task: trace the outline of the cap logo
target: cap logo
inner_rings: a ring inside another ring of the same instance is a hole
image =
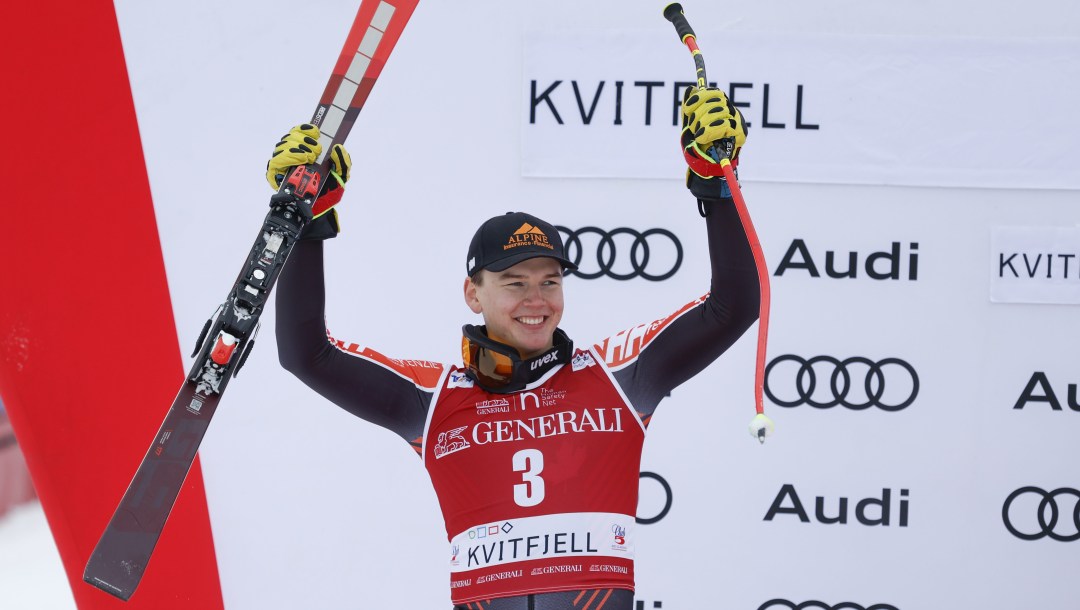
[[[525,223],[511,235],[503,247],[504,251],[523,246],[538,246],[553,250],[555,249],[550,243],[548,237],[538,228],[528,223]]]

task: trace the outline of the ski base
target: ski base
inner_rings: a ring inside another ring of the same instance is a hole
[[[90,558],[84,572],[84,581],[125,601],[131,597],[140,581],[169,514],[186,477],[220,398],[219,394],[199,395],[196,382],[188,381],[181,388],[160,429]]]
[[[311,199],[299,200],[284,186],[271,200],[272,209],[267,215],[246,261],[227,298],[204,327],[196,346],[196,360],[136,473],[87,563],[83,576],[84,581],[125,601],[130,598],[140,581],[228,382],[242,367],[253,346],[259,320],[272,288],[308,218],[302,211],[310,209]],[[312,166],[295,167],[295,173],[320,171]]]

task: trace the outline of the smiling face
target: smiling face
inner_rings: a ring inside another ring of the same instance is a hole
[[[481,271],[481,280],[478,284],[467,278],[464,287],[465,301],[474,313],[482,314],[489,337],[515,348],[524,357],[531,357],[553,346],[553,334],[561,319],[563,310],[562,265],[552,258],[536,257],[517,264],[503,271]]]

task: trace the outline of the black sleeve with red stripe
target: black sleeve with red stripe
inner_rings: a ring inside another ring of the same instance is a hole
[[[325,325],[325,295],[322,240],[301,240],[296,245],[279,279],[276,301],[276,331],[279,359],[283,367],[325,398],[354,415],[372,423],[391,430],[411,443],[422,435],[426,419],[426,410],[433,394],[392,371],[371,361],[342,352],[330,342]]]
[[[675,388],[703,370],[734,344],[759,317],[760,287],[752,251],[733,202],[729,199],[703,201],[707,215],[705,219],[712,275],[709,297],[700,305],[675,320],[645,347],[633,363],[615,372],[614,376],[637,410],[644,416],[650,416],[660,401]]]

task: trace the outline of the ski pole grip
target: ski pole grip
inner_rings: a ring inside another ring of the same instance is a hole
[[[696,39],[696,35],[683,14],[683,9],[679,3],[671,3],[664,8],[663,13],[664,17],[673,23],[679,36],[681,42],[685,42],[687,36],[691,37]]]

